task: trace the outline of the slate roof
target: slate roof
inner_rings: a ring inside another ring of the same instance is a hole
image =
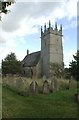
[[[23,67],[31,67],[36,66],[39,61],[41,55],[41,51],[39,51],[26,55],[22,62],[23,62]]]

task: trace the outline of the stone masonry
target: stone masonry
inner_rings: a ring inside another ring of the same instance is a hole
[[[46,28],[46,24],[45,23],[44,30],[43,32],[42,27],[41,28],[41,54],[42,66],[42,70],[43,74],[49,77],[50,67],[50,63],[55,63],[63,65],[63,53],[62,38],[62,25],[60,26],[60,30],[58,30],[57,25],[57,23],[55,23],[55,27],[54,30],[51,26],[50,20],[49,22],[49,26],[50,27]]]

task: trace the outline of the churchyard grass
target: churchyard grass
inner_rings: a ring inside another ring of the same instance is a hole
[[[0,120],[2,117],[2,79],[0,75]]]
[[[74,94],[77,92],[77,88],[75,82],[74,83],[73,88],[72,88],[68,90],[69,89],[64,89],[64,87],[62,87],[65,84],[63,80],[62,79],[60,85],[62,88],[63,89],[59,89],[57,92],[46,94],[48,95],[41,94],[43,93],[38,93],[37,95],[29,96],[22,96],[18,94],[17,93],[16,91],[12,91],[8,86],[3,86],[2,91],[3,89],[2,99],[3,97],[2,102],[3,102],[2,107],[3,108],[2,111],[3,118],[77,118],[78,111],[77,110],[77,104],[75,100]]]

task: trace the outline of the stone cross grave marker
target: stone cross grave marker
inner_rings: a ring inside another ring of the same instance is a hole
[[[38,93],[38,85],[36,81],[32,81],[29,87],[29,90],[30,94],[33,94],[31,95],[36,94]]]
[[[51,81],[51,91],[53,92],[57,91],[57,86],[58,82],[57,84],[57,78],[55,77],[53,77]]]
[[[43,92],[44,94],[48,94],[49,92],[49,85],[47,80],[45,80],[43,84]]]

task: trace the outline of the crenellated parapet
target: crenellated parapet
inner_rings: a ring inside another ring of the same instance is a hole
[[[55,22],[55,26],[54,29],[51,25],[50,19],[49,21],[49,25],[47,29],[46,24],[45,22],[44,29],[43,29],[41,25],[41,36],[43,36],[50,33],[51,34],[56,34],[62,36],[62,24],[60,25],[60,29],[58,30],[57,22]]]

